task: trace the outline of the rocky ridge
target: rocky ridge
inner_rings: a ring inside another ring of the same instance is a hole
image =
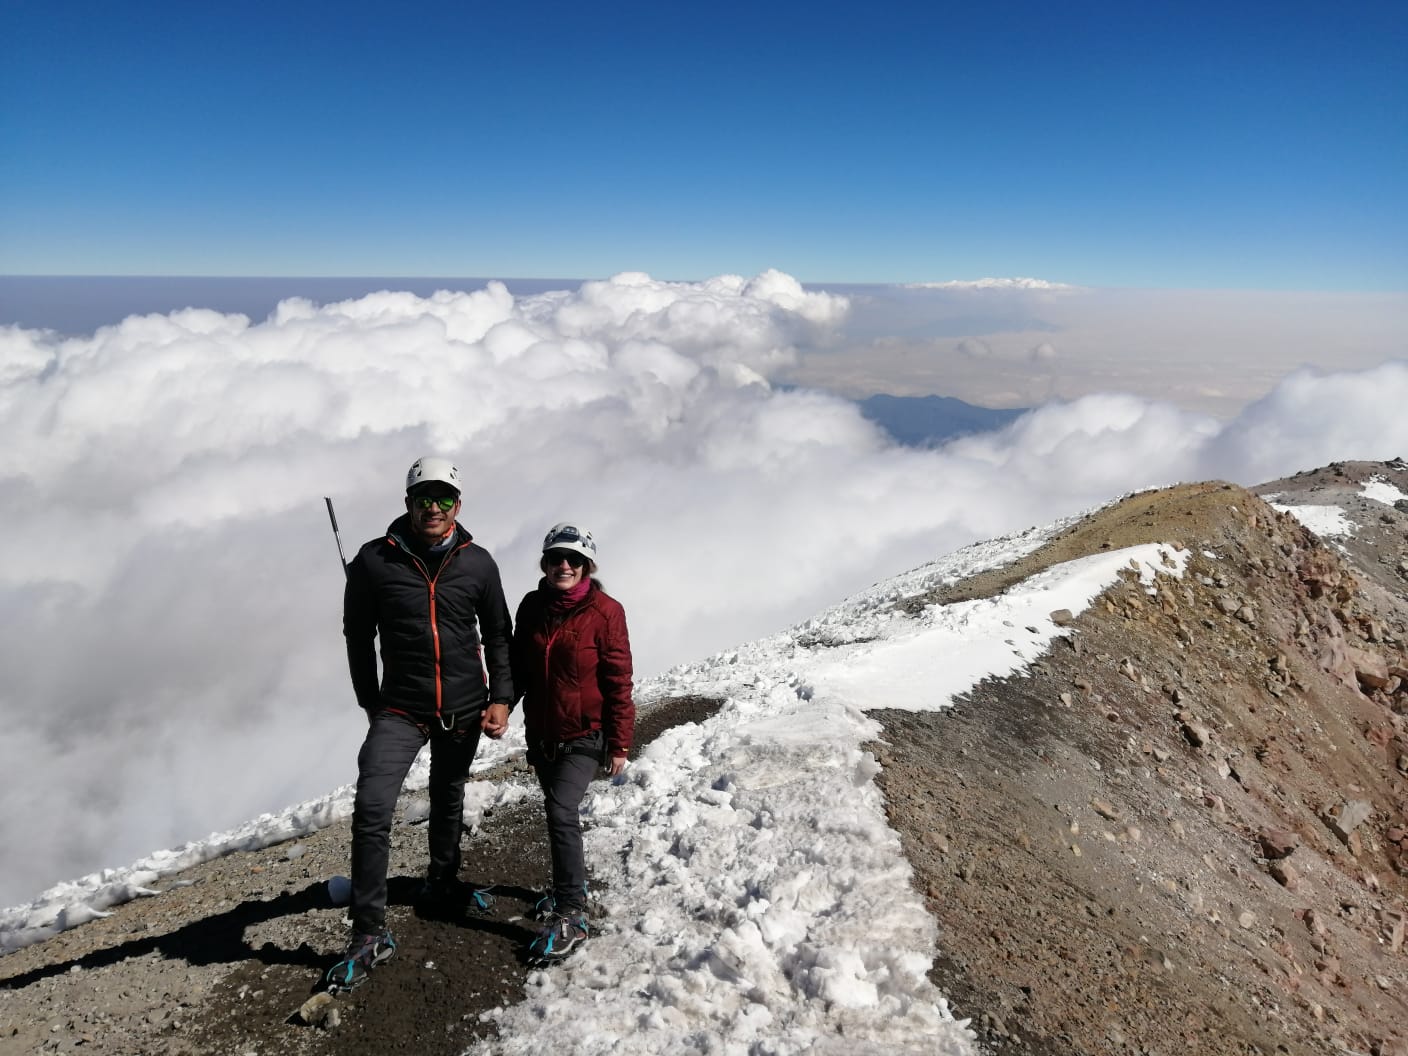
[[[1376,478],[1408,491],[1408,470],[1395,462],[1341,464],[1258,488],[1281,503],[1346,507],[1360,526],[1353,539],[1324,541],[1250,491],[1215,482],[1137,494],[1079,523],[1023,561],[908,604],[940,603],[990,592],[1070,557],[1147,542],[1176,542],[1191,552],[1184,577],[1163,577],[1150,594],[1132,573],[1079,616],[1055,614],[1071,633],[1025,675],[982,683],[950,713],[882,712],[881,777],[890,812],[943,934],[933,977],[994,1051],[1052,1054],[1285,1053],[1408,1054],[1408,965],[1404,951],[1408,888],[1408,609],[1403,598],[1408,515],[1362,496],[1364,483]]]

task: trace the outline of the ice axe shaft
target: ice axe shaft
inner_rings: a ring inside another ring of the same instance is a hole
[[[347,565],[341,539],[337,520],[334,509],[333,503],[331,498],[325,496],[325,501],[343,570],[345,576],[347,573]]]

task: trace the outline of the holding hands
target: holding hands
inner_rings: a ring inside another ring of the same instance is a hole
[[[509,719],[509,709],[506,703],[491,703],[484,711],[481,720],[481,730],[492,739],[500,739],[507,730]]]

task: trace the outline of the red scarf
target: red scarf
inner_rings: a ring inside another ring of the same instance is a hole
[[[540,583],[540,590],[544,595],[548,611],[553,617],[562,618],[586,598],[592,588],[593,582],[589,576],[584,575],[581,581],[571,589],[563,591],[549,585],[545,577]]]

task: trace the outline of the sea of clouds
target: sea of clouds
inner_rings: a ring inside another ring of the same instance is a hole
[[[873,582],[972,541],[1054,520],[1138,487],[1216,477],[1251,484],[1333,460],[1408,455],[1408,363],[1394,362],[1350,374],[1295,373],[1228,423],[1127,394],[1100,394],[1042,407],[1005,430],[926,451],[896,447],[847,400],[769,383],[836,338],[852,306],[844,295],[806,291],[787,274],[672,284],[631,273],[565,290],[515,298],[499,283],[471,293],[381,293],[325,306],[288,299],[265,321],[199,309],[130,318],[84,337],[0,327],[0,502],[8,539],[0,554],[0,714],[5,758],[0,773],[0,906],[28,899],[51,883],[231,826],[352,780],[363,723],[348,687],[340,628],[341,572],[322,497],[334,497],[348,555],[400,513],[405,469],[422,453],[451,454],[467,481],[461,520],[498,559],[511,605],[536,583],[536,557],[544,529],[567,518],[589,526],[601,545],[601,579],[626,606],[641,676],[779,629]]]

